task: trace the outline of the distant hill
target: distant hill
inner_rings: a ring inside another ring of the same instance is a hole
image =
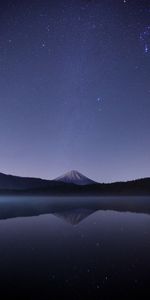
[[[49,180],[44,180],[37,178],[20,177],[18,176],[8,175],[1,173],[0,174],[0,189],[6,189],[11,190],[15,189],[20,190],[24,189],[37,188],[45,187],[49,186],[50,182]]]
[[[77,171],[70,171],[64,175],[59,177],[54,180],[46,180],[38,178],[18,177],[20,176],[7,175],[0,172],[0,194],[22,194],[29,195],[27,194],[44,195],[63,195],[67,196],[72,195],[81,195],[85,196],[90,195],[96,196],[105,195],[150,195],[150,178],[139,179],[131,181],[123,182],[107,183],[97,183],[87,177],[83,175]]]

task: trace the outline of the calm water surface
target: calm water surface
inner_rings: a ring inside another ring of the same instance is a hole
[[[91,198],[46,198],[24,197],[20,198],[10,197],[0,197],[0,287],[2,299],[12,298],[19,299],[65,299],[136,299],[137,295],[141,296],[141,299],[149,299],[150,295],[150,229],[149,198],[117,198],[109,198],[105,199]],[[123,210],[122,212],[119,204],[115,203],[128,203],[122,204]],[[139,212],[139,207],[145,211],[147,213]],[[136,212],[128,211],[133,209],[133,205]],[[106,201],[106,209],[102,204]],[[113,210],[115,206],[118,211]]]

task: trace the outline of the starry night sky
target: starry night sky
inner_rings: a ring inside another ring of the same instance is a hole
[[[1,1],[0,12],[0,172],[15,174],[23,176],[32,176],[52,179],[69,170],[75,169],[100,182],[107,182],[119,180],[125,180],[150,176],[150,1],[139,0],[58,0],[12,1]]]

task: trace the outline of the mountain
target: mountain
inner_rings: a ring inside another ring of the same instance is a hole
[[[75,170],[72,170],[59,177],[53,180],[58,181],[60,181],[64,183],[66,183],[78,185],[86,185],[93,184],[97,183],[95,182],[84,175]]]
[[[71,171],[59,177],[54,180],[46,180],[38,178],[18,177],[20,176],[7,175],[0,172],[0,194],[6,194],[13,195],[11,194],[30,195],[39,195],[68,196],[72,195],[73,196],[100,196],[139,195],[150,195],[150,178],[146,178],[129,181],[125,182],[103,183],[97,183],[88,178],[77,171]]]
[[[0,190],[27,190],[38,189],[43,190],[47,189],[54,190],[59,190],[65,189],[63,188],[69,184],[69,188],[70,190],[72,184],[81,185],[86,185],[94,183],[95,182],[81,174],[77,171],[70,171],[64,175],[54,180],[47,180],[39,178],[25,177],[23,177],[11,175],[0,173]]]

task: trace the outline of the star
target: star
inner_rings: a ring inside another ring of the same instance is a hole
[[[143,44],[144,48],[144,52],[146,55],[149,51],[150,39],[150,25],[149,25],[145,27],[143,31],[144,32],[141,32],[139,37],[141,41],[144,45]]]
[[[148,50],[148,46],[149,45],[145,44],[145,53],[148,53],[149,49]]]
[[[45,48],[46,46],[45,42],[43,42],[41,46],[43,47],[41,48]]]
[[[50,25],[47,25],[46,29],[49,33],[50,29]]]
[[[97,100],[98,103],[102,102],[102,98],[98,97]]]

